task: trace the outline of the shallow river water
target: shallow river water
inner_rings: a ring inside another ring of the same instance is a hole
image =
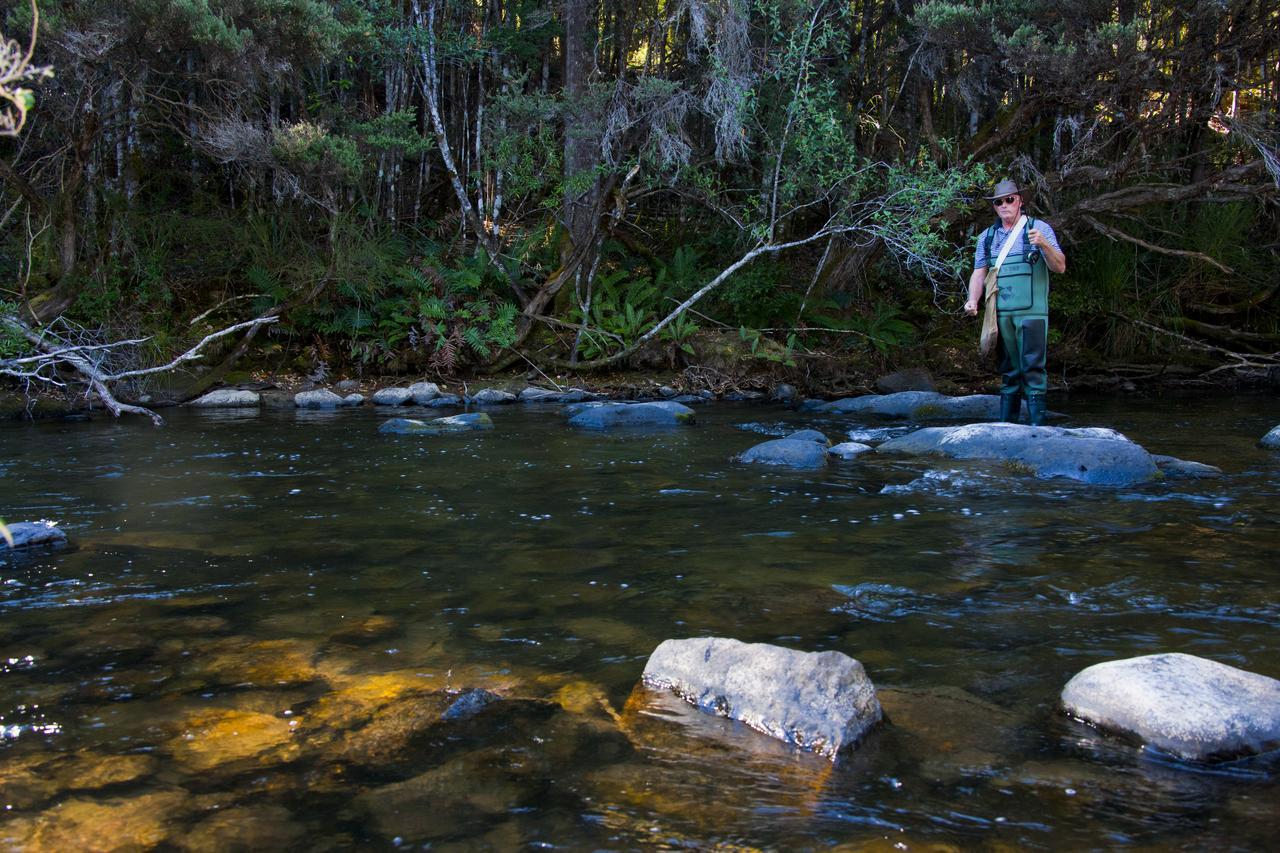
[[[572,431],[556,407],[492,408],[495,431],[424,439],[378,435],[379,413],[171,412],[160,430],[140,419],[0,424],[0,518],[57,520],[73,540],[67,551],[0,555],[0,848],[331,849],[775,849],[1268,848],[1280,826],[1280,767],[1274,759],[1195,767],[1093,732],[1055,709],[1060,688],[1082,667],[1113,658],[1180,650],[1280,678],[1279,455],[1255,444],[1280,418],[1280,398],[1248,398],[1054,399],[1076,425],[1110,425],[1154,451],[1218,466],[1226,476],[1114,490],[1008,475],[962,462],[865,456],[813,474],[733,464],[729,457],[768,437],[812,425],[839,442],[852,429],[899,435],[903,426],[817,417],[776,406],[720,403],[699,408],[697,425],[670,431],[601,434]],[[633,689],[653,648],[665,638],[710,635],[850,654],[864,663],[892,722],[836,766]]]

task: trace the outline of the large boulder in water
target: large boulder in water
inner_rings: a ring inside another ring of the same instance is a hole
[[[941,455],[957,459],[975,459],[1007,462],[1043,478],[1064,477],[1095,485],[1126,486],[1150,481],[1161,473],[1150,453],[1118,432],[1102,428],[1067,429],[1056,427],[1036,427],[1004,423],[983,423],[960,426],[924,428],[886,442],[877,448],[877,452],[916,455]]]
[[[918,421],[931,420],[994,420],[1000,416],[1000,399],[998,395],[973,395],[953,397],[932,391],[903,391],[897,393],[846,398],[829,402],[806,405],[806,409],[830,414],[845,415],[862,415]]]
[[[493,429],[493,421],[487,413],[468,413],[453,416],[438,418],[428,421],[405,418],[391,418],[381,424],[378,429],[378,433],[409,435],[435,435]]]
[[[409,388],[401,387],[390,387],[377,390],[372,397],[372,402],[378,406],[401,406],[406,405],[413,401],[413,393]]]
[[[1260,446],[1271,449],[1280,449],[1280,424],[1267,433],[1259,442]]]
[[[738,720],[765,734],[832,759],[856,745],[884,716],[873,685],[859,662],[840,652],[804,652],[766,644],[748,644],[730,638],[700,638],[663,641],[652,654],[642,675],[646,687],[672,691],[705,712]]]
[[[343,397],[327,389],[320,389],[297,393],[294,397],[295,407],[306,409],[332,409],[347,405]]]
[[[1280,748],[1280,681],[1196,656],[1174,652],[1113,661],[1090,666],[1073,677],[1062,691],[1061,702],[1067,713],[1091,725],[1137,737],[1146,744],[1185,759],[1196,760],[1233,758]]]
[[[36,522],[19,522],[8,525],[8,531],[13,540],[13,549],[37,547],[61,547],[67,544],[67,535],[52,522],[44,521]],[[0,536],[0,548],[8,548],[8,542]]]
[[[572,413],[569,422],[571,426],[592,429],[606,429],[624,427],[666,427],[693,424],[695,419],[695,412],[685,405],[669,401],[656,401],[644,403],[602,403],[571,407]]]
[[[799,469],[818,469],[826,467],[828,460],[827,445],[806,439],[783,438],[764,442],[751,448],[734,458],[737,462],[789,467]]]

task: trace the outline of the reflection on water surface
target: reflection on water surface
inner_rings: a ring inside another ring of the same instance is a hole
[[[1111,425],[1155,451],[1221,466],[1227,476],[1117,491],[1022,479],[963,463],[864,456],[816,475],[733,465],[730,456],[795,425],[876,441],[898,432],[881,423],[820,419],[770,406],[716,405],[700,409],[696,428],[610,436],[570,431],[556,410],[494,409],[496,431],[425,439],[376,435],[376,413],[175,414],[160,431],[138,421],[0,425],[0,517],[58,519],[76,542],[74,550],[0,558],[0,844],[36,848],[169,845],[189,849],[403,847],[619,849],[669,847],[1115,846],[1264,846],[1280,818],[1274,764],[1263,760],[1199,771],[1097,736],[1054,712],[1057,693],[1074,672],[1101,659],[1182,650],[1279,678],[1275,573],[1280,457],[1254,445],[1280,418],[1274,398],[1224,400],[1058,402],[1081,425]],[[837,767],[633,689],[649,653],[664,638],[712,634],[850,654],[865,663],[893,723]]]

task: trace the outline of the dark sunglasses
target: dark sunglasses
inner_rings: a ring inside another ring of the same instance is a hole
[[[998,199],[992,200],[993,206],[997,207],[1009,205],[1012,205],[1018,197],[1013,195]]]

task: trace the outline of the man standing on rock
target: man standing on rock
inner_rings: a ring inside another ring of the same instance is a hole
[[[1014,181],[1005,179],[997,183],[992,196],[986,197],[994,206],[999,221],[979,235],[974,270],[970,278],[965,312],[972,316],[978,313],[988,266],[997,262],[1007,242],[1012,242],[998,270],[997,312],[999,335],[999,368],[1002,378],[1000,420],[1017,423],[1024,395],[1026,399],[1030,425],[1041,425],[1045,417],[1047,380],[1046,366],[1049,272],[1065,273],[1066,260],[1052,227],[1046,222],[1023,215],[1024,191]]]

